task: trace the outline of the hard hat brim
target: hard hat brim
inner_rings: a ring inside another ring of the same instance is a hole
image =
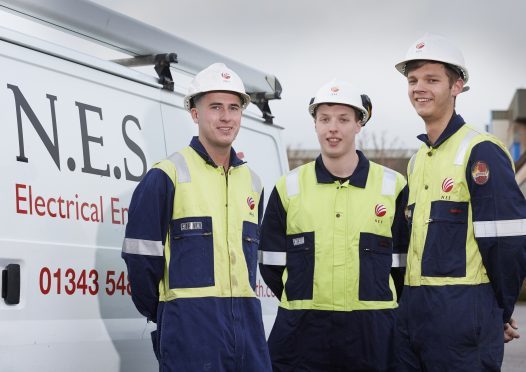
[[[341,105],[350,107],[359,111],[363,114],[363,126],[369,119],[369,113],[361,107],[354,106],[347,103],[337,102],[318,102],[309,105],[308,110],[310,114],[314,119],[315,117],[315,111],[318,106],[324,104],[337,105]]]
[[[405,70],[407,63],[414,61],[427,61],[445,64],[452,66],[456,69],[458,69],[461,76],[464,81],[464,83],[467,83],[469,76],[468,72],[466,68],[455,63],[450,62],[436,59],[420,59],[417,58],[413,59],[408,59],[403,61],[396,64],[395,67],[402,75],[407,76]]]
[[[246,109],[246,108],[249,104],[251,101],[250,97],[248,94],[235,91],[225,90],[212,90],[210,91],[202,92],[198,92],[193,94],[187,95],[184,98],[184,106],[186,110],[190,112],[192,107],[191,103],[193,98],[197,96],[215,92],[221,92],[230,93],[239,96],[242,102],[241,101],[241,106],[242,110]]]

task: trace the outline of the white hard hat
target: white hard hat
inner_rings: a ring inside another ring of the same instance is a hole
[[[250,96],[245,91],[244,85],[240,77],[223,63],[214,63],[198,73],[193,79],[190,84],[187,95],[184,98],[184,105],[186,110],[190,111],[192,106],[192,98],[203,93],[215,91],[226,91],[235,93],[240,96],[242,109],[246,108],[250,102]]]
[[[427,33],[413,43],[407,52],[404,60],[395,65],[396,69],[403,74],[406,75],[405,69],[407,62],[415,60],[428,60],[440,62],[450,65],[458,70],[465,84],[467,83],[469,76],[462,52],[445,37],[429,33]]]
[[[317,92],[315,97],[311,99],[309,107],[309,113],[314,117],[317,106],[324,103],[342,104],[350,106],[359,110],[362,114],[362,127],[369,120],[372,114],[372,105],[368,95],[362,94],[347,82],[334,79],[330,82],[323,85]]]

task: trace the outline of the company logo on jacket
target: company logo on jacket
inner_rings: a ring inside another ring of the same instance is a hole
[[[255,203],[253,198],[249,196],[246,200],[247,204],[252,211],[255,207]]]
[[[443,180],[441,188],[442,188],[442,191],[447,193],[451,191],[452,190],[454,185],[454,181],[453,179],[448,177]]]
[[[375,207],[375,215],[378,217],[382,217],[386,214],[387,210],[385,206],[382,204],[377,204]]]
[[[477,161],[473,166],[471,171],[474,182],[479,185],[483,185],[486,184],[489,179],[490,172],[488,166],[485,162],[481,161]]]

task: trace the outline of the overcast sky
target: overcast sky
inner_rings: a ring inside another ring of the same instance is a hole
[[[431,0],[384,1],[378,0],[361,1],[327,0],[323,1],[279,0],[252,1],[248,0],[149,0],[96,0],[95,2],[157,27],[248,65],[277,76],[283,87],[282,100],[270,103],[276,123],[284,127],[284,139],[289,147],[318,148],[312,120],[307,111],[308,102],[320,86],[334,78],[349,80],[372,98],[373,106],[373,118],[360,134],[370,138],[371,133],[384,138],[387,144],[398,147],[417,148],[420,142],[414,137],[424,130],[423,123],[414,111],[407,97],[406,80],[394,67],[404,56],[410,45],[427,31],[441,34],[453,40],[463,51],[470,76],[470,91],[461,95],[457,101],[457,110],[467,122],[481,129],[490,122],[490,110],[507,110],[516,89],[526,87],[526,31],[523,26],[526,13],[526,2],[513,0],[488,1],[482,0],[441,1]]]

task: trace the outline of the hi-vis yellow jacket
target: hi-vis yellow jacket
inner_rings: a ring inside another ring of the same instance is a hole
[[[405,266],[405,256],[407,245],[403,231],[406,226],[402,208],[406,182],[401,174],[367,160],[359,151],[359,163],[353,175],[343,182],[334,179],[324,166],[321,157],[316,160],[294,170],[279,180],[270,198],[262,228],[262,239],[260,249],[260,270],[267,284],[281,299],[281,307],[293,310],[315,310],[346,311],[396,308],[397,304],[395,286],[390,273],[392,267]]]
[[[407,211],[411,233],[407,262],[405,284],[412,286],[428,285],[432,286],[455,285],[472,285],[490,282],[477,244],[475,230],[478,223],[473,223],[471,199],[466,177],[466,167],[473,147],[485,141],[489,141],[500,147],[505,154],[509,153],[496,138],[476,130],[464,124],[456,133],[438,147],[430,147],[423,145],[410,161],[408,167],[409,198]]]
[[[160,301],[169,301],[177,298],[200,297],[255,297],[254,289],[255,285],[258,236],[258,207],[261,191],[260,179],[245,165],[230,168],[226,176],[222,167],[215,168],[208,166],[192,148],[188,147],[166,160],[154,165],[166,173],[174,183],[176,191],[169,233],[164,249],[166,260],[165,274],[160,287]]]
[[[158,301],[170,301],[178,298],[227,297],[242,297],[255,298],[254,292],[257,268],[257,252],[259,241],[259,225],[262,190],[260,178],[232,152],[231,165],[226,175],[222,167],[216,167],[206,154],[196,137],[190,146],[155,165],[135,190],[129,212],[129,220],[123,247],[123,257],[127,263],[134,302],[139,311],[149,319],[155,320]]]
[[[443,296],[442,301],[447,301],[449,287],[458,294],[458,285],[465,291],[490,282],[498,305],[503,311],[503,321],[508,322],[513,312],[514,306],[526,275],[526,201],[515,179],[513,160],[504,146],[495,137],[466,125],[462,117],[455,113],[438,139],[431,145],[426,134],[417,137],[425,143],[410,161],[408,167],[409,199],[407,212],[411,230],[411,241],[408,254],[405,284],[423,293],[432,293],[435,299],[439,293]]]

